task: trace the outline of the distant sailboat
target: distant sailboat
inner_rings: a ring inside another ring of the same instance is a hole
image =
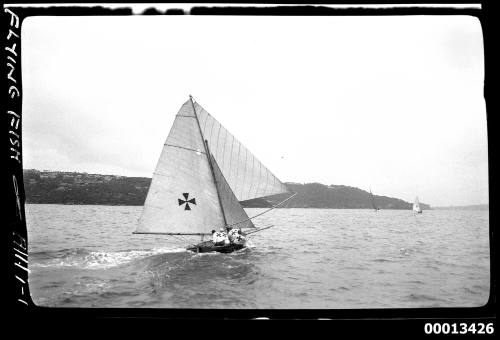
[[[376,206],[373,194],[372,193],[370,188],[370,193],[372,206],[374,210],[375,211],[379,211],[380,209]]]
[[[229,132],[190,96],[178,112],[165,143],[152,179],[137,229],[133,234],[149,234],[199,236],[201,243],[188,243],[186,249],[198,252],[232,252],[245,246],[233,244],[221,246],[214,246],[212,241],[203,241],[204,236],[211,235],[211,231],[229,226],[245,229],[256,228],[239,202],[240,201],[290,192],[287,187],[263,165]],[[257,216],[273,209],[293,197],[294,194]],[[261,230],[265,228],[251,230],[247,234]]]
[[[415,199],[415,201],[413,205],[413,211],[415,211],[417,213],[422,213],[422,209],[421,209],[419,204],[418,195]]]

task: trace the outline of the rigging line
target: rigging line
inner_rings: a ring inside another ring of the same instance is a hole
[[[227,225],[228,226],[230,226],[243,223],[244,222],[248,221],[264,214],[274,209],[282,204],[287,201],[294,197],[297,193],[293,193],[293,195],[292,195],[283,201],[273,206],[267,210],[258,214],[241,221]]]
[[[260,161],[258,161],[259,165],[259,171],[258,184],[256,190],[255,196],[266,196],[264,195],[259,195],[259,190],[261,186],[262,182],[261,180],[262,164]]]
[[[181,236],[184,241],[184,244],[186,244],[187,242],[188,246],[194,246],[195,244],[196,243],[192,243],[188,240],[187,240]]]
[[[212,157],[215,166],[217,167],[218,171],[219,182],[221,187],[221,191],[223,189],[225,194],[226,194],[225,198],[227,203],[232,204],[236,199],[236,202],[238,202],[236,197],[225,177],[213,156]],[[227,225],[227,220],[225,220],[225,224]],[[228,202],[228,197],[226,196],[229,196],[229,200]]]
[[[250,234],[256,233],[256,232],[271,228],[272,227],[274,227],[274,225],[269,225],[271,226],[264,227],[254,230],[244,233],[246,234],[245,236],[249,235]]]
[[[162,241],[162,243],[165,243],[169,245],[180,246],[181,246],[181,242],[180,244],[178,240],[173,240],[171,241]],[[182,245],[184,245],[183,243]]]
[[[253,197],[260,197],[263,195],[259,195],[259,188],[261,184],[260,177],[261,166],[259,160],[258,162],[258,158],[257,160],[256,158],[257,164],[259,164],[259,175],[257,181],[257,185],[255,189],[255,193]]]
[[[218,170],[218,174],[221,185],[221,189],[224,189],[226,196],[226,201],[228,195],[230,198],[229,204],[233,203],[236,198],[237,201],[237,199],[229,184],[213,156],[212,155],[213,162],[215,166]],[[225,221],[226,223],[227,225],[227,221]]]
[[[179,244],[179,240],[175,239],[176,240],[168,240],[162,241],[162,243],[166,243],[178,245]],[[170,237],[173,235],[167,235]]]
[[[209,141],[210,139],[210,145],[213,146],[213,138],[212,140],[213,134],[213,130],[215,123],[215,118],[214,120],[212,116],[211,118],[212,124],[210,131],[210,136]]]
[[[179,240],[179,238],[173,235],[169,235],[169,236],[174,238],[180,241],[184,246],[187,242],[188,246],[190,245],[194,245],[192,244],[188,241],[183,238]]]
[[[221,124],[218,122],[217,122],[219,126],[217,136],[217,140],[215,152],[218,159],[219,153],[218,148],[219,142],[220,132]]]
[[[205,141],[206,149],[207,154],[208,154],[209,158],[208,160],[211,171],[213,177],[216,190],[219,204],[224,222],[224,226],[228,225],[227,224],[226,214],[224,208],[221,197],[220,189],[218,183],[217,179],[215,175],[213,164],[214,163],[219,169],[219,173],[221,173],[220,168],[219,168],[217,162],[216,164],[215,157],[210,152],[208,145],[208,141],[206,139]]]
[[[189,148],[176,145],[166,143],[163,145],[167,146],[179,148],[187,150],[201,153],[205,154],[206,153],[202,151]]]
[[[285,206],[287,209],[290,205],[290,202],[292,201],[288,201]]]
[[[252,177],[251,178],[251,182],[249,188],[248,197],[252,197],[251,194],[251,190],[253,186],[254,178],[254,164],[255,158],[253,154],[251,154],[252,158],[252,168],[251,173]]]
[[[225,134],[226,134],[224,138],[224,144],[222,148],[223,152],[222,153],[222,165],[221,172],[222,170],[225,166],[224,162],[225,158],[226,149],[227,139],[227,129],[224,128]]]
[[[217,123],[217,121],[209,112],[205,110],[206,113],[208,118],[212,121],[212,127],[216,121]]]
[[[245,184],[246,179],[246,175],[247,163],[248,150],[245,148],[244,147],[245,153],[245,169],[244,171],[243,182],[245,186],[246,182]],[[241,196],[242,200],[244,198],[243,193],[244,185],[241,190]]]
[[[227,203],[232,204],[234,201],[234,196],[235,196],[231,189],[229,184],[221,170],[220,172],[220,176],[222,181],[224,185],[225,195],[226,193],[226,200],[228,195],[230,199],[231,200]]]
[[[234,136],[230,135],[233,137],[231,145],[230,157],[229,164],[228,172],[229,176],[229,181],[226,181],[226,183],[229,187],[229,182],[231,179],[232,169],[231,167],[233,155],[234,137]],[[233,195],[231,195],[231,202],[233,202],[235,198],[235,195],[233,190]],[[235,178],[235,182],[237,183],[237,181]],[[236,191],[236,186],[235,189]]]
[[[232,170],[231,172],[232,168],[231,167],[233,155],[234,138],[235,137],[231,134],[230,134],[232,138],[231,148],[230,155],[229,167],[228,171],[229,175],[229,181],[231,180],[231,176]],[[236,182],[237,182],[236,178],[235,181]]]
[[[180,240],[174,240],[170,239],[169,241],[163,240],[162,239],[162,244],[163,242],[171,244],[179,245],[178,241]],[[172,235],[165,235],[168,237],[172,237]]]

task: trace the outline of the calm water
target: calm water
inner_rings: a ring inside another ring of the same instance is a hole
[[[33,301],[40,306],[79,307],[227,308],[290,308],[307,309],[454,307],[477,307],[485,304],[489,296],[489,224],[487,211],[426,211],[418,216],[411,211],[385,210],[376,212],[366,210],[277,209],[254,220],[259,227],[274,224],[273,228],[256,233],[250,239],[250,248],[231,254],[196,254],[185,251],[182,246],[186,242],[166,236],[133,235],[142,207],[116,206],[27,205],[30,277],[29,282]],[[261,209],[246,209],[251,217]]]

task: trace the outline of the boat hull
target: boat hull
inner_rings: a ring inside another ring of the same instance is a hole
[[[246,246],[243,244],[233,244],[218,246],[213,245],[213,241],[206,241],[208,242],[203,242],[193,246],[185,248],[190,251],[192,251],[198,253],[216,252],[225,253],[230,253],[244,248]]]

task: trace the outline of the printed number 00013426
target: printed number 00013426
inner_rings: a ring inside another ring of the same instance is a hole
[[[472,324],[464,323],[426,323],[424,326],[424,332],[427,334],[494,334],[494,327],[493,323],[470,323]]]

